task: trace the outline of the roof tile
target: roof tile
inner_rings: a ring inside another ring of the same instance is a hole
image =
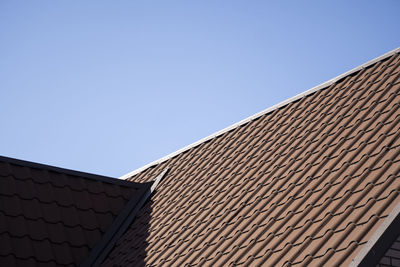
[[[15,194],[24,199],[28,199],[30,200],[34,198],[36,193],[35,190],[36,189],[34,184],[32,180],[30,179],[28,179],[24,181],[19,180],[15,180],[15,185],[16,189]]]
[[[110,211],[109,197],[104,193],[102,193],[96,195],[96,201],[92,203],[93,207],[93,209],[99,212],[104,213],[108,211]],[[114,196],[113,196],[113,198],[118,198]]]
[[[83,230],[81,226],[77,226],[73,227],[64,227],[63,232],[65,232],[67,239],[63,239],[64,243],[66,241],[73,246],[76,247],[89,246],[87,245],[87,241],[85,238],[85,233],[84,228]]]
[[[23,180],[28,179],[29,179],[31,175],[30,176],[29,168],[26,168],[26,167],[13,164],[10,164],[10,169],[12,174],[15,178]]]
[[[97,219],[96,215],[93,210],[78,210],[79,209],[76,210],[78,215],[80,224],[85,228],[88,229],[99,229],[100,227],[100,225]]]
[[[17,215],[19,215],[23,214],[24,217],[28,219],[32,219],[35,220],[40,218],[44,218],[42,211],[41,203],[36,199],[32,199],[32,200],[21,201],[22,208],[22,212]]]
[[[8,175],[7,176],[1,177],[0,178],[0,194],[2,195],[9,196],[15,194],[15,193],[17,190],[15,183],[15,179],[12,176]]]
[[[88,185],[86,185],[83,178],[79,177],[70,177],[72,178],[68,179],[68,185],[72,190],[79,191],[88,190],[88,186],[92,184],[94,182],[89,182]],[[52,175],[56,175],[58,174],[54,174]]]
[[[62,188],[69,187],[71,190],[72,188],[70,185],[71,177],[64,173],[60,173],[48,171],[41,171],[46,173],[42,174],[49,180],[45,181],[52,184],[54,188]]]
[[[47,170],[40,169],[38,168],[31,168],[31,179],[36,183],[42,184],[47,183],[52,183],[50,182],[57,183],[57,182],[52,181],[52,180]],[[61,182],[62,180],[57,178],[58,182]],[[62,185],[59,186],[61,187],[65,186],[64,184]]]
[[[71,255],[71,251],[70,246],[66,243],[56,244],[58,243],[53,243],[52,246],[54,250],[54,257],[57,263],[58,263],[62,265],[73,264],[74,262],[73,256]]]
[[[36,240],[32,240],[32,246],[34,251],[35,257],[38,261],[43,262],[48,262],[55,258],[52,252],[52,246],[48,239],[44,239],[46,240],[39,240],[41,241]]]
[[[73,199],[73,190],[69,190],[69,187],[53,187],[52,189],[54,193],[54,201],[56,201],[58,205],[65,207],[67,207],[75,205],[75,201]],[[86,203],[81,203],[84,205],[89,205]]]
[[[89,251],[88,247],[84,246],[82,247],[71,247],[71,252],[74,258],[74,261],[77,262],[83,262],[84,259],[88,257],[86,256],[89,255]]]
[[[68,237],[72,237],[71,236],[67,234],[67,227],[66,227],[61,223],[63,222],[60,222],[56,223],[51,223],[47,224],[47,228],[49,239],[53,241],[55,243],[59,243],[66,242],[68,241]]]
[[[98,181],[92,181],[87,183],[88,189],[91,193],[95,194],[99,194],[103,192],[105,192],[103,186],[102,182]]]
[[[100,239],[101,235],[101,232],[97,229],[93,229],[95,230],[85,231],[85,236],[87,243],[90,248],[93,248]]]
[[[35,188],[37,192],[37,197],[40,202],[47,203],[51,203],[55,198],[55,196],[53,192],[53,185],[49,183],[45,183],[43,184],[35,184]]]
[[[15,195],[11,196],[8,196],[0,195],[1,210],[7,215],[12,216],[17,216],[22,214],[21,203],[20,199]]]
[[[98,219],[99,225],[102,232],[105,232],[109,225],[111,225],[111,224],[113,220],[114,219],[112,214],[110,213],[97,213],[96,215]]]
[[[78,207],[83,210],[87,210],[92,208],[92,202],[91,197],[88,192],[89,191],[83,190],[85,191],[77,191],[71,190],[70,193],[71,199],[72,197],[74,204],[72,205],[76,206],[80,206]],[[97,199],[100,194],[96,195],[96,202],[98,201]]]
[[[26,234],[28,234],[28,232],[32,239],[41,240],[47,238],[48,238],[47,226],[45,221],[43,219],[33,220],[26,220],[24,217],[28,231]]]
[[[63,223],[64,225],[69,226],[74,226],[78,224],[79,222],[74,207],[65,207],[62,212],[59,207],[55,202],[47,203],[41,203],[40,201],[40,208],[41,208],[44,220],[50,223],[64,222]]]
[[[30,258],[34,258],[33,245],[32,240],[27,236],[18,237],[16,236],[11,238],[11,244],[13,251],[17,256],[18,254],[18,258],[23,258],[27,259]]]

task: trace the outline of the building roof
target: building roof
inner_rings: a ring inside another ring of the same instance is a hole
[[[0,266],[77,266],[86,260],[85,265],[91,265],[99,256],[98,252],[104,251],[105,248],[119,232],[128,216],[140,202],[152,183],[143,184],[96,175],[68,170],[40,164],[3,157],[0,157]]]
[[[150,266],[171,265],[181,266],[226,265],[265,265],[269,266],[304,265],[319,266],[376,264],[399,235],[400,227],[398,223],[399,214],[400,108],[400,63],[399,48],[292,99],[265,111],[129,174],[123,177],[136,182],[149,182],[166,168],[170,170],[151,199],[139,212],[135,220],[104,261],[103,266],[146,265]]]
[[[126,175],[118,179],[80,172],[0,156],[0,266],[172,266],[234,265],[275,266],[302,265],[398,266],[400,262],[400,80],[400,48],[382,56],[306,92],[253,116]]]

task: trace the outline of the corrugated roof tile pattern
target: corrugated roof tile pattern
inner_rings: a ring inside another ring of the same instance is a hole
[[[299,265],[320,266],[348,265],[399,201],[400,172],[400,111],[400,58],[397,53],[325,88],[201,144],[164,162],[143,171],[131,179],[135,181],[150,181],[166,167],[171,169],[152,198],[152,203],[147,203],[124,236],[120,239],[104,264],[106,266],[124,266],[144,262],[149,266],[216,266],[227,265],[278,266]]]
[[[136,191],[135,187],[125,186],[48,170],[20,165],[0,160],[0,266],[76,266],[88,256],[89,252],[100,240],[103,234]]]
[[[400,235],[393,243],[391,246],[382,258],[377,266],[378,267],[390,267],[395,266],[393,267],[400,266]]]

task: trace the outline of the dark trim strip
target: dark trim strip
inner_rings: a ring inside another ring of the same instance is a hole
[[[154,191],[161,180],[165,176],[169,169],[165,169],[162,173],[159,174],[153,182],[142,184],[147,186],[142,191],[134,196],[127,204],[121,213],[120,213],[106,232],[99,243],[93,248],[86,260],[79,266],[83,267],[96,266],[100,266],[101,264],[108,255],[118,240],[125,232],[131,224],[134,219],[136,215]]]
[[[74,176],[82,177],[90,179],[118,185],[122,185],[131,187],[136,185],[139,183],[134,183],[129,181],[105,176],[83,172],[52,166],[33,162],[2,156],[0,156],[0,161],[10,163],[16,165],[28,167],[37,169],[41,169],[54,172],[61,173]]]
[[[387,251],[400,234],[400,201],[393,210],[385,220],[379,227],[371,238],[357,256],[353,260],[350,264],[350,266],[358,266],[363,267],[376,266]]]

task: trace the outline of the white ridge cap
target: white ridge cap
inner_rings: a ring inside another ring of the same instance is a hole
[[[207,141],[225,133],[248,122],[253,120],[263,115],[271,112],[303,97],[311,94],[317,91],[327,87],[345,77],[350,75],[393,55],[400,52],[400,47],[397,48],[371,60],[340,75],[323,83],[292,97],[264,110],[242,120],[215,133],[210,135],[183,148],[178,150],[135,170],[124,175],[118,179],[127,179],[148,168],[161,163],[167,160]]]

